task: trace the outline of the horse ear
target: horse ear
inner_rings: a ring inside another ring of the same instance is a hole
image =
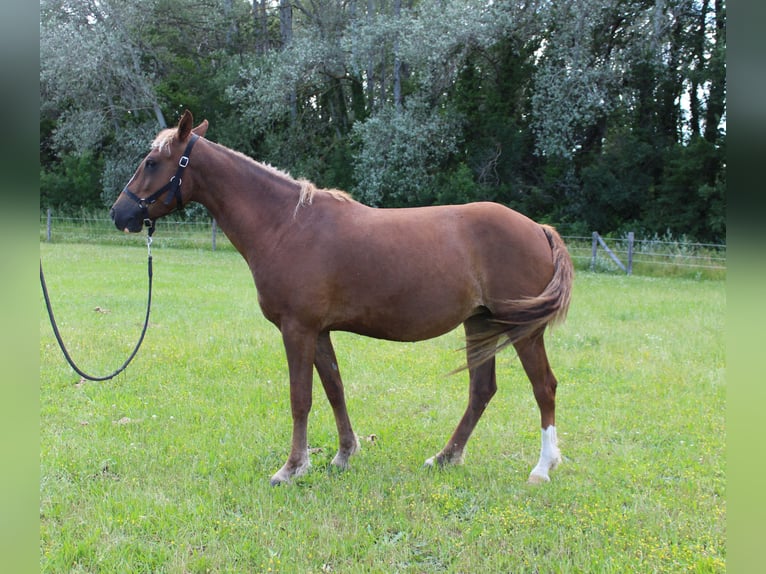
[[[178,128],[178,136],[180,141],[184,141],[188,138],[191,131],[192,131],[193,119],[192,113],[187,109],[183,113],[179,121]]]
[[[205,137],[204,136],[208,128],[208,120],[205,119],[195,128],[191,131],[201,137]]]

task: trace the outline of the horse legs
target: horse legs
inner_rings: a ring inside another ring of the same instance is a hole
[[[308,417],[312,403],[313,365],[317,341],[316,334],[296,326],[283,325],[281,327],[288,365],[290,382],[290,397],[293,428],[291,450],[287,461],[279,471],[273,475],[270,482],[272,486],[288,482],[293,478],[306,473],[310,466],[308,451],[307,432]]]
[[[561,455],[558,447],[555,423],[555,400],[557,381],[549,365],[544,345],[543,332],[533,337],[515,344],[518,355],[533,388],[533,392],[541,413],[541,450],[539,460],[531,472],[528,481],[533,483],[549,482],[549,471],[555,468],[561,461]]]
[[[478,421],[496,391],[495,360],[494,356],[482,362],[479,358],[483,349],[494,348],[498,338],[493,338],[478,348],[468,345],[467,356],[470,380],[469,387],[469,401],[464,415],[444,448],[437,454],[426,461],[425,465],[429,467],[448,464],[460,464],[463,460],[464,448]],[[465,321],[464,325],[467,341],[472,335],[484,332],[489,328],[484,317],[474,316]]]
[[[358,438],[352,429],[346,406],[343,386],[329,332],[322,332],[318,337],[314,362],[317,371],[334,414],[339,438],[339,449],[332,461],[333,465],[343,469],[348,468],[348,458],[360,449]]]

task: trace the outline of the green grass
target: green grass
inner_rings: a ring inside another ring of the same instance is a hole
[[[332,413],[317,382],[309,429],[313,469],[288,487],[270,488],[268,479],[286,459],[291,432],[286,365],[278,331],[260,315],[249,270],[236,252],[158,247],[154,250],[155,292],[150,328],[143,348],[126,373],[107,383],[80,382],[59,353],[40,296],[41,456],[40,485],[40,564],[42,572],[317,572],[723,572],[725,568],[725,475],[724,282],[620,276],[579,272],[568,322],[548,336],[549,355],[559,380],[557,428],[565,461],[546,485],[534,487],[524,483],[539,450],[538,410],[514,353],[506,352],[498,359],[499,390],[468,444],[465,465],[435,472],[422,469],[423,461],[441,448],[460,418],[468,396],[465,375],[445,376],[462,362],[460,331],[417,344],[397,344],[337,333],[334,338],[355,432],[369,438],[346,473],[328,469],[337,442]],[[101,375],[121,365],[139,334],[146,297],[145,246],[138,236],[130,246],[41,244],[41,253],[59,325],[74,357],[87,370]]]

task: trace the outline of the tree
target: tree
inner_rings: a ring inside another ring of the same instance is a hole
[[[500,201],[565,230],[615,232],[626,229],[716,239],[725,236],[726,42],[726,0],[383,0],[148,0],[136,4],[119,0],[41,0],[41,179],[45,201],[54,201],[65,184],[86,191],[99,169],[104,202],[109,204],[130,175],[151,137],[185,107],[211,120],[211,134],[217,141],[327,187],[345,188],[370,205],[395,206],[486,200]]]
[[[150,3],[138,5],[90,1],[44,0],[41,6],[41,116],[55,118],[55,127],[50,136],[52,149],[60,162],[50,173],[60,175],[56,178],[42,176],[41,181],[41,198],[61,208],[55,186],[66,173],[72,174],[71,166],[80,163],[77,157],[109,157],[109,138],[119,127],[128,123],[138,130],[147,126],[137,119],[150,111],[158,125],[165,126],[165,120],[150,76],[141,70],[142,51],[131,33],[132,23],[143,20]],[[100,186],[93,186],[90,197],[81,197],[81,204],[91,207],[100,195]],[[117,173],[123,183],[129,178],[129,173]],[[107,180],[106,185],[119,185]]]
[[[148,109],[161,127],[166,125],[165,118],[156,96],[154,80],[142,68],[143,53],[135,26],[148,20],[147,15],[153,8],[154,1],[137,4],[120,2],[53,0],[41,0],[41,84],[43,111],[63,111],[65,118],[58,123],[57,141],[60,146],[78,149],[91,149],[100,143],[110,129],[121,124],[126,113],[142,113]]]
[[[450,100],[456,111],[463,119],[463,134],[461,150],[453,160],[457,163],[456,172],[462,176],[466,167],[470,168],[476,185],[472,187],[461,185],[468,193],[462,196],[449,195],[449,201],[491,200],[504,202],[527,213],[541,213],[533,199],[534,190],[539,186],[542,168],[542,158],[535,153],[536,145],[532,130],[532,110],[529,95],[535,68],[536,54],[540,51],[544,33],[541,2],[508,2],[498,5],[493,17],[495,39],[488,45],[479,45],[469,51],[452,88]]]
[[[378,112],[364,122],[355,124],[354,133],[359,143],[354,159],[354,164],[357,181],[354,191],[358,198],[369,205],[396,207],[426,205],[434,203],[440,191],[435,187],[439,167],[450,154],[456,152],[459,135],[459,125],[454,117],[444,114],[434,113],[426,104],[410,100],[407,106],[400,110],[392,106]]]
[[[68,155],[95,154],[103,166],[102,179],[103,201],[109,205],[131,174],[136,162],[145,151],[148,143],[157,130],[167,126],[165,114],[175,112],[185,105],[202,109],[210,89],[202,86],[202,80],[210,81],[216,73],[199,73],[216,65],[211,56],[223,50],[238,51],[240,40],[234,30],[245,30],[243,17],[248,14],[244,0],[150,0],[136,3],[117,0],[41,0],[40,51],[41,116],[52,129],[42,134],[53,154],[47,161],[61,161]],[[93,192],[97,198],[101,191],[95,186]]]
[[[536,68],[532,104],[538,151],[549,162],[568,164],[568,180],[575,184],[552,191],[553,203],[559,206],[551,214],[556,221],[581,221],[594,228],[616,229],[628,221],[638,222],[651,231],[670,229],[678,234],[682,228],[701,240],[720,236],[719,231],[692,221],[708,208],[718,210],[722,204],[721,187],[720,123],[725,102],[722,61],[715,56],[725,51],[724,0],[716,0],[712,17],[709,0],[664,0],[637,2],[622,0],[601,0],[597,3],[581,1],[551,6],[546,27],[548,31]],[[713,148],[689,144],[706,118],[704,133]],[[690,101],[690,114],[685,113],[684,101]],[[707,90],[706,107],[699,91]],[[711,219],[721,221],[720,212]]]
[[[355,60],[351,65],[360,68],[367,61],[368,94],[379,94],[371,106],[372,115],[354,126],[355,193],[365,201],[378,205],[423,205],[457,198],[456,189],[461,188],[460,201],[467,198],[462,194],[478,188],[474,185],[465,185],[465,165],[459,157],[464,115],[452,99],[460,73],[474,52],[487,49],[498,38],[501,20],[484,2],[425,1],[403,8],[396,2],[390,17],[384,14],[358,23],[354,32]],[[436,176],[448,165],[458,166],[463,176],[460,185],[448,190],[450,179]],[[373,66],[379,45],[391,44],[394,55],[392,71],[386,72],[386,59],[380,60]],[[385,79],[390,75],[394,77],[393,85],[389,93]],[[378,70],[371,81],[368,74],[371,69]],[[378,89],[369,89],[376,80],[379,84]]]

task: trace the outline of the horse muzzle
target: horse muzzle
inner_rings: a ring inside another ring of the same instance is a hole
[[[119,201],[110,209],[110,217],[118,230],[133,233],[140,232],[143,228],[146,220],[148,219],[144,210],[137,204],[125,201]]]

